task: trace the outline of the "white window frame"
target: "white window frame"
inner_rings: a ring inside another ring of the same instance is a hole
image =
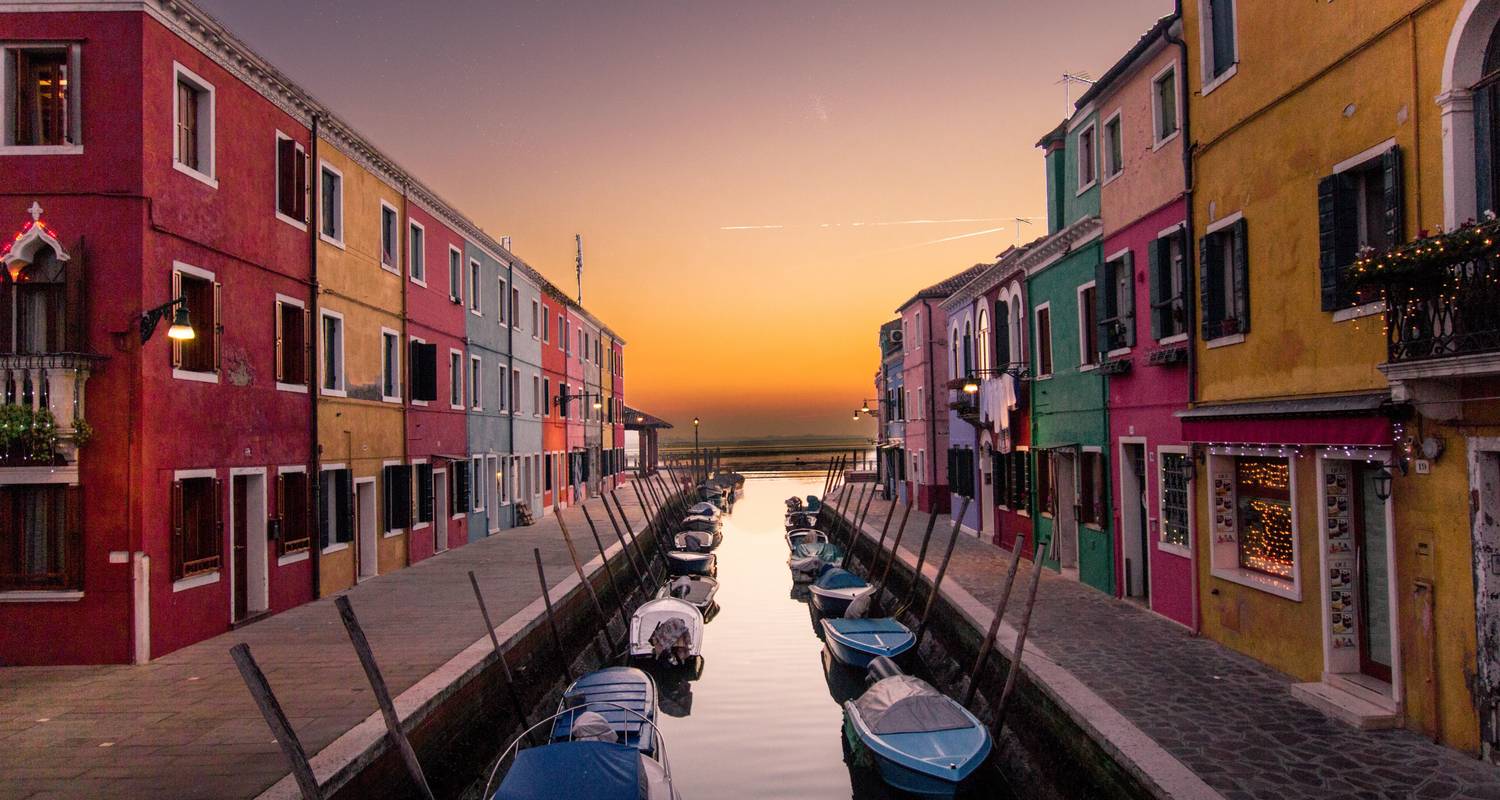
[[[1238,527],[1236,522],[1236,538],[1227,542],[1210,541],[1210,565],[1212,577],[1220,579],[1298,602],[1302,600],[1302,573],[1305,566],[1301,549],[1298,452],[1269,447],[1273,452],[1264,452],[1269,448],[1252,448],[1218,447],[1209,449],[1206,474],[1211,492],[1214,476],[1224,462],[1228,462],[1233,474],[1233,460],[1238,457],[1267,457],[1286,458],[1289,464],[1289,495],[1291,508],[1293,565],[1291,578],[1283,578],[1239,567],[1238,540]]]
[[[386,479],[386,468],[394,466],[403,466],[403,461],[398,460],[382,460],[377,492],[377,513],[380,517],[381,538],[392,538],[406,534],[407,528],[384,529],[385,521],[384,510],[390,489],[389,483]],[[410,478],[414,479],[414,472]]]
[[[455,302],[461,306],[464,302],[464,255],[461,249],[449,243],[448,250],[448,261],[446,265],[448,273],[450,302]],[[457,265],[458,269],[456,276],[454,269],[455,263],[454,256],[457,256]]]
[[[1101,126],[1105,140],[1101,148],[1100,161],[1103,174],[1102,185],[1107,185],[1122,175],[1125,169],[1124,161],[1126,150],[1126,145],[1122,114],[1121,109],[1117,109],[1105,118]],[[1120,155],[1121,163],[1114,164],[1107,141],[1109,128],[1113,124],[1120,135]]]
[[[532,328],[531,337],[535,340],[539,339],[540,333],[537,329],[540,316],[540,305],[538,300],[532,299],[531,304],[532,314],[531,318],[533,323]]]
[[[403,245],[401,233],[401,216],[397,208],[382,198],[379,203],[381,209],[378,219],[378,237],[381,241],[377,248],[381,269],[397,275],[401,275],[401,261]],[[385,232],[385,216],[388,211],[393,222],[392,232],[395,239],[391,248],[391,255],[392,263],[387,264],[384,260],[385,251],[383,239]]]
[[[426,340],[420,337],[414,336],[408,336],[408,348],[407,352],[410,353],[410,344],[427,344]],[[414,398],[409,401],[412,406],[419,407],[428,407],[429,401],[423,400],[419,400]],[[406,394],[410,395],[413,393],[408,390]]]
[[[469,513],[477,513],[487,511],[487,497],[486,486],[493,481],[481,477],[488,471],[486,455],[475,455],[470,460],[470,473],[469,477],[471,496]]]
[[[328,371],[321,369],[326,362],[326,350],[328,345],[325,333],[324,320],[329,318],[337,320],[339,333],[338,352],[336,356],[338,367],[338,389],[328,389],[323,380],[320,380],[319,393],[324,396],[347,397],[346,348],[347,331],[344,314],[330,309],[319,309],[318,338],[318,364],[321,376],[326,376]]]
[[[1153,138],[1153,153],[1180,136],[1182,129],[1182,117],[1183,105],[1181,77],[1177,69],[1177,64],[1173,62],[1168,64],[1152,76],[1150,83],[1152,94]],[[1173,87],[1176,127],[1174,131],[1164,137],[1162,133],[1162,111],[1158,87],[1167,73],[1171,73]]]
[[[278,567],[300,562],[309,559],[313,546],[311,539],[317,535],[313,533],[310,537],[308,548],[299,552],[278,556],[276,563]],[[307,465],[285,465],[276,467],[276,477],[291,474],[299,474],[308,475]],[[276,513],[283,514],[282,509],[278,508]],[[312,485],[309,481],[309,490]]]
[[[497,312],[497,323],[503,327],[508,323],[507,304],[511,302],[511,298],[509,290],[509,284],[504,275],[499,275],[498,280],[499,286]]]
[[[318,213],[315,222],[320,240],[341,249],[345,249],[344,234],[344,215],[345,183],[343,173],[338,168],[327,161],[320,159],[318,174],[317,197],[316,209]],[[336,231],[334,235],[327,234],[323,231],[322,216],[324,209],[322,188],[325,176],[330,173],[337,179],[336,195],[337,203],[333,209]]]
[[[322,530],[320,521],[313,535],[321,554],[329,554],[352,548],[351,544],[357,535],[357,522],[354,530],[350,530],[351,542],[333,542],[325,547],[321,545]],[[330,533],[336,533],[336,505],[337,499],[331,494],[320,494],[321,503],[328,504],[329,519],[333,521],[334,530]],[[321,483],[321,476],[328,472],[337,472],[349,469],[346,463],[321,463],[319,469],[317,480]],[[322,509],[318,509],[319,519],[321,519]],[[357,501],[357,492],[353,501]],[[351,473],[351,483],[353,478]]]
[[[1230,65],[1216,78],[1213,74],[1215,65],[1212,60],[1213,47],[1211,1],[1207,0],[1199,0],[1199,24],[1201,63],[1203,85],[1198,94],[1204,98],[1236,74],[1241,52],[1238,34],[1240,11],[1238,0],[1229,0],[1233,3],[1234,27],[1233,32],[1235,61]]]
[[[75,155],[83,153],[81,87],[81,66],[82,42],[19,42],[7,45],[0,45],[0,78],[7,93],[13,91],[14,79],[12,60],[9,56],[11,50],[52,51],[66,49],[68,54],[68,73],[70,84],[70,91],[68,99],[69,135],[74,143],[62,145],[23,145],[10,142],[14,127],[14,102],[6,102],[4,111],[0,111],[0,119],[4,125],[4,138],[0,140],[0,155]]]
[[[541,391],[541,382],[539,373],[531,373],[533,391],[532,394],[532,416],[539,418],[542,416]]]
[[[1167,542],[1165,538],[1165,464],[1163,456],[1167,454],[1181,455],[1186,457],[1188,465],[1193,466],[1192,447],[1183,445],[1160,445],[1156,448],[1157,510],[1158,530],[1155,538],[1158,550],[1192,560],[1197,534],[1196,518],[1195,514],[1197,477],[1195,468],[1187,479],[1186,493],[1187,507],[1187,529],[1188,543],[1186,547]]]
[[[1074,196],[1080,196],[1095,186],[1099,180],[1099,138],[1098,127],[1094,121],[1090,121],[1079,130],[1074,140],[1076,143],[1075,168],[1078,185]],[[1091,155],[1093,162],[1090,166],[1091,178],[1087,183],[1083,182],[1083,169],[1085,152],[1082,144],[1086,133],[1091,134],[1092,148],[1094,152]]]
[[[510,288],[510,298],[511,302],[510,311],[510,323],[512,328],[519,330],[523,327],[519,316],[521,295],[520,286],[512,281]]]
[[[483,411],[482,387],[483,383],[483,365],[481,357],[477,355],[470,355],[469,360],[470,409],[476,411]]]
[[[403,398],[403,377],[401,361],[401,339],[400,332],[383,326],[380,328],[381,342],[381,363],[382,371],[381,378],[382,402],[401,404]],[[388,396],[384,393],[387,369],[392,370],[391,381],[392,385],[396,387],[397,394]],[[394,349],[394,363],[386,364],[386,348],[388,339],[395,341],[396,345]]]
[[[223,545],[221,541],[221,552],[220,565],[215,571],[202,573],[175,580],[172,585],[173,593],[201,587],[219,582],[227,564],[233,565],[233,554],[223,553]],[[176,482],[200,479],[218,479],[218,471],[213,468],[175,470],[171,481]],[[233,499],[226,497],[217,499],[221,501]],[[224,509],[220,508],[222,514]]]
[[[408,229],[406,246],[407,264],[407,272],[411,282],[423,287],[427,287],[425,254],[426,238],[425,226],[415,219],[408,217],[407,222]],[[420,277],[415,268],[420,264]],[[415,232],[419,232],[418,236],[411,235]]]
[[[303,310],[305,316],[306,307],[304,301],[278,292],[275,296],[276,314],[280,315],[280,306],[284,305],[296,307]],[[275,388],[279,391],[305,394],[310,390],[306,384],[291,384],[278,381]],[[279,358],[282,353],[276,352],[273,357]],[[307,345],[304,338],[304,347]]]
[[[179,367],[173,367],[172,372],[173,379],[204,383],[218,384],[220,379],[218,370],[204,371],[183,369]],[[214,272],[179,261],[173,261],[172,272],[188,275],[196,279],[205,280],[212,284],[217,282]],[[216,326],[222,327],[222,320],[215,318]],[[220,337],[221,348],[223,333],[216,331],[215,335]]]
[[[1052,378],[1057,369],[1053,332],[1055,321],[1051,314],[1050,301],[1036,305],[1033,309],[1032,329],[1038,331],[1034,343],[1035,351],[1032,355],[1032,363],[1036,365],[1038,371],[1035,375],[1034,380],[1047,380]],[[1040,372],[1043,361],[1040,357],[1040,350],[1042,343],[1038,321],[1043,310],[1047,312],[1049,324],[1047,331],[1046,343],[1052,370],[1044,374]]]
[[[1208,225],[1203,233],[1205,237],[1226,229],[1243,219],[1243,211],[1236,211]],[[1239,344],[1245,342],[1245,334],[1241,332],[1209,340],[1204,343],[1205,349],[1215,349],[1221,347]],[[1191,276],[1191,267],[1187,286],[1192,287],[1196,286],[1197,276]],[[1185,253],[1184,257],[1191,264],[1192,254]],[[1206,314],[1206,309],[1196,309],[1199,315]],[[1242,327],[1249,322],[1242,319]],[[1197,302],[1199,298],[1195,297],[1193,301]]]
[[[483,264],[478,258],[469,258],[467,278],[469,294],[468,301],[469,312],[477,317],[483,317],[482,308],[482,280]]]
[[[279,177],[279,169],[274,171],[272,183],[273,191],[273,207],[277,219],[305,233],[307,229],[307,225],[305,221],[288,216],[281,211],[279,205],[280,196]],[[277,129],[274,135],[276,148],[273,152],[279,156],[280,149],[280,142],[285,141],[293,142],[300,157],[307,159],[307,150],[299,141]],[[300,190],[307,192],[309,187],[303,186]],[[311,207],[308,203],[306,207]]]
[[[511,382],[509,394],[510,398],[509,412],[514,416],[520,416],[523,414],[521,396],[521,370],[512,368],[510,371],[510,378]],[[500,370],[502,376],[506,374],[506,370],[503,366]]]
[[[217,190],[219,184],[216,178],[216,90],[212,84],[179,62],[173,61],[171,99],[173,113],[172,141],[173,145],[172,159],[174,169]],[[199,130],[200,166],[206,161],[207,170],[196,169],[181,162],[180,140],[177,134],[177,126],[181,123],[177,100],[177,88],[180,83],[186,83],[202,94],[198,116]],[[207,110],[205,115],[203,108],[206,104]]]
[[[466,379],[466,370],[463,359],[464,354],[461,350],[450,348],[449,353],[450,391],[450,407],[454,410],[465,410],[467,406],[464,384]],[[453,402],[456,397],[457,402]]]
[[[412,497],[413,506],[410,531],[414,532],[431,526],[433,521],[422,522],[418,518],[420,503],[418,495],[420,484],[418,477],[418,466],[429,464],[429,458],[411,458],[407,465],[411,467]],[[436,500],[434,496],[434,518],[436,515]],[[434,475],[433,485],[436,485],[436,469]]]

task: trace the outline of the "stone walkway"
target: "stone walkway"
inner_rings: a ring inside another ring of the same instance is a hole
[[[63,667],[19,667],[0,669],[0,798],[250,798],[261,793],[289,772],[283,758],[227,651],[236,643],[247,642],[311,757],[378,710],[331,598],[324,598],[172,653],[143,666]],[[532,527],[511,529],[360,584],[347,592],[399,708],[400,694],[482,639],[489,646],[467,574],[472,569],[479,577],[492,618],[497,627],[541,598],[531,549],[540,547],[550,586],[578,581],[554,516],[547,516]],[[582,559],[598,561],[598,552],[580,512],[570,509],[565,515]],[[618,491],[634,528],[640,530],[644,515],[628,486]],[[598,500],[587,503],[606,543],[617,541]]]
[[[1028,640],[1028,657],[1032,643],[1228,800],[1275,800],[1365,798],[1448,798],[1475,800],[1500,798],[1500,770],[1406,730],[1360,731],[1328,718],[1290,696],[1290,677],[1142,609],[1045,570]],[[947,575],[987,608],[983,618],[987,623],[1002,588],[1009,553],[961,533]],[[940,514],[928,553],[928,580],[947,545],[952,522]],[[914,561],[929,516],[913,510],[901,548]],[[862,526],[866,536],[877,541],[890,506],[876,501]],[[1016,589],[1005,617],[1008,624],[1017,624],[1024,604],[1022,589]]]

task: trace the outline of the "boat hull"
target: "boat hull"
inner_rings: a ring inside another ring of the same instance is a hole
[[[710,553],[705,553],[670,551],[667,554],[667,561],[672,575],[712,575],[716,567],[716,557]]]
[[[866,669],[875,657],[897,658],[912,648],[916,641],[909,631],[905,631],[905,637],[898,634],[888,637],[895,640],[887,644],[876,643],[858,635],[846,635],[833,620],[823,619],[821,623],[824,631],[824,641],[831,655],[838,661],[847,666],[859,669]]]
[[[841,617],[847,610],[852,601],[865,592],[869,591],[871,587],[862,587],[857,593],[844,589],[828,590],[814,584],[810,587],[811,601],[814,607],[825,617]]]

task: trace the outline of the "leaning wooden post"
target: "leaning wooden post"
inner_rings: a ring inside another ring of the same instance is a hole
[[[618,495],[612,492],[616,507],[625,531],[629,536],[630,543],[639,555],[644,573],[644,579],[649,581],[650,591],[655,591],[658,585],[652,566],[650,557],[645,550],[645,546],[640,542],[632,528]],[[616,523],[613,514],[610,521],[615,527],[617,535],[623,543],[625,539]],[[639,499],[641,490],[632,482]],[[642,583],[642,588],[646,589],[646,584]],[[641,509],[645,511],[644,502]]]
[[[613,510],[608,501],[613,497],[618,505],[617,489],[612,489],[606,496],[604,506],[609,520],[624,551],[631,570],[637,580],[637,585],[641,591],[646,591],[646,579],[636,561],[632,546],[627,542],[615,517]]]
[[[892,501],[886,515],[880,538],[874,553],[868,574],[873,577],[875,573],[875,568],[878,564],[880,554],[887,534],[894,517],[895,501]],[[855,549],[851,547],[846,553],[842,567],[846,569],[851,564]]]
[[[629,620],[624,608],[625,596],[616,580],[609,558],[595,524],[585,505],[580,507],[583,512],[584,517],[598,548],[610,588],[616,600],[617,607],[625,634],[628,638]],[[609,504],[606,496],[600,495],[607,510]],[[628,554],[622,542],[622,553],[628,558]]]
[[[850,542],[850,547],[851,553],[862,534],[863,524],[867,518],[871,504],[873,504],[876,492],[874,483],[864,485],[867,490],[867,495],[864,499],[863,510],[859,513]]]
[[[874,599],[878,601],[880,592],[883,588],[887,577],[898,552],[912,507],[912,503],[908,503],[902,515],[902,519],[897,531],[889,557],[878,581],[875,586]],[[875,575],[875,568],[879,563],[884,550],[883,539],[872,560],[871,576]]]
[[[1002,732],[1009,699],[1019,673],[1025,644],[1036,599],[1043,563],[1042,553],[1047,543],[1038,540],[1034,548],[1033,559],[1033,567],[1027,602],[1018,632],[1015,650],[1012,656],[996,714],[995,731]]]
[[[615,650],[615,645],[609,631],[609,619],[598,598],[591,581],[582,568],[581,562],[571,538],[569,530],[564,519],[564,515],[560,512],[556,516],[568,551],[576,573],[585,589],[600,620],[605,641],[609,649],[609,653],[598,651],[601,662],[607,662]],[[598,649],[598,641],[597,637],[590,636],[591,642]]]
[[[247,644],[241,642],[230,648],[230,653],[246,685],[262,714],[285,758],[305,800],[322,800],[321,788],[314,774],[304,749],[263,673],[254,659]]]
[[[979,651],[974,665],[970,672],[963,703],[965,707],[970,706],[977,690],[977,682],[993,645],[1003,618],[1014,583],[1021,558],[1021,549],[1025,536],[1024,531],[1018,531],[1011,559],[1001,594],[996,605],[993,618]]]
[[[388,736],[399,752],[422,795],[429,800],[435,800],[417,756],[408,739],[397,716],[390,693],[376,662],[369,644],[346,594],[335,598],[336,606],[369,682],[385,722]]]
[[[556,621],[539,548],[534,548],[534,558],[537,569],[548,622],[554,643],[564,676],[570,684],[573,680],[571,668]]]
[[[960,533],[961,523],[973,498],[965,498],[961,506],[959,513],[955,518],[954,525],[933,585],[919,620],[914,648],[919,648],[928,618],[935,601],[938,596]]]
[[[937,514],[929,514],[929,520],[925,530],[916,565],[915,574],[905,602],[898,607],[898,611],[891,613],[892,617],[898,616],[906,610],[915,598],[915,593],[918,589],[921,581],[922,568],[925,563],[925,557],[935,525]]]
[[[496,633],[474,571],[470,570],[468,573],[474,593],[484,621],[486,630],[490,638],[503,674],[510,699],[523,731],[529,728],[528,716],[519,695],[507,658]]]
[[[641,534],[649,534],[656,545],[657,556],[664,561],[665,557],[659,538],[656,533],[655,514],[647,499],[649,488],[633,484],[640,505],[643,511],[645,518]],[[646,563],[647,573],[652,579],[653,584],[657,583],[651,564],[651,559],[645,555],[645,545],[640,543],[640,537],[632,530],[627,518],[624,523],[632,538],[636,541]],[[624,516],[623,506],[619,506],[620,514]]]

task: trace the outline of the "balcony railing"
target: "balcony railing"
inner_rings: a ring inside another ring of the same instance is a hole
[[[76,353],[31,354],[0,354],[0,404],[22,408],[34,417],[40,412],[47,411],[55,422],[55,451],[50,459],[36,452],[19,453],[13,446],[10,453],[0,453],[0,464],[13,465],[24,462],[49,461],[71,463],[77,461],[77,448],[89,432],[85,412],[85,383],[92,371],[103,361],[103,357]]]

